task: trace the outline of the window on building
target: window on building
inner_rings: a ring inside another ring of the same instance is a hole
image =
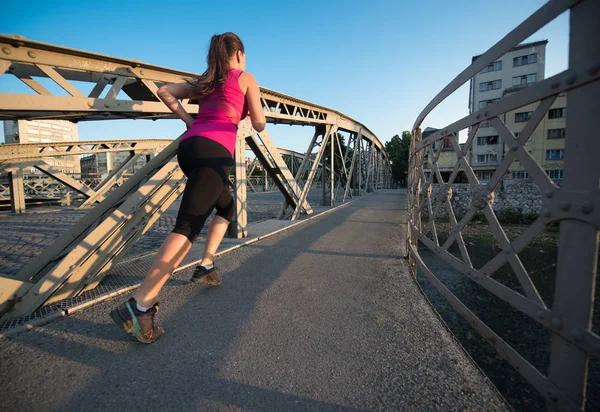
[[[530,55],[526,55],[513,58],[513,67],[524,66],[522,65],[532,64],[537,62],[537,54],[528,54]]]
[[[493,174],[493,172],[491,171],[477,171],[476,174],[477,179],[481,182],[483,183],[488,182],[491,178]]]
[[[529,178],[529,176],[528,172],[524,171],[513,171],[512,174],[512,178],[515,179],[521,180]]]
[[[478,136],[477,144],[481,146],[488,145],[494,145],[498,144],[498,136],[496,135],[494,136]]]
[[[548,113],[548,118],[551,119],[562,118],[566,117],[566,108],[567,107],[563,108],[550,109]]]
[[[547,150],[546,153],[546,159],[549,160],[559,160],[564,158],[564,151],[563,149],[559,149],[557,150]]]
[[[512,85],[515,86],[532,84],[536,83],[537,79],[537,74],[533,73],[535,74],[530,74],[526,75],[513,77],[513,80]]]
[[[515,113],[515,122],[525,122],[529,120],[530,119],[533,112],[518,112],[520,113]]]
[[[497,154],[487,153],[489,154],[485,154],[477,155],[477,161],[478,163],[482,163],[497,162],[498,159]]]
[[[495,102],[501,99],[491,99],[489,100],[484,100],[479,102],[479,109],[482,109]]]
[[[559,128],[557,129],[549,129],[548,132],[548,139],[555,139],[564,138],[566,135],[566,129],[564,128]]]
[[[480,83],[480,92],[488,91],[491,90],[496,90],[501,88],[501,80],[492,80],[494,81],[484,82]]]
[[[547,173],[548,177],[554,180],[558,180],[562,179],[563,175],[563,169],[555,169],[551,170],[546,170],[546,175]]]
[[[481,73],[485,73],[489,72],[502,70],[502,61],[497,61],[485,67],[481,72]]]

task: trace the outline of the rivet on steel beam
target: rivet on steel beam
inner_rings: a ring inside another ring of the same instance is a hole
[[[11,49],[7,47],[3,47],[2,50],[3,53],[9,55],[10,55],[12,51],[11,50]]]
[[[553,89],[557,89],[559,87],[560,83],[561,82],[555,81],[551,84],[551,88]]]
[[[563,326],[563,324],[562,320],[556,317],[554,317],[553,319],[552,317],[551,324],[552,326],[557,329],[561,329]]]
[[[575,74],[573,74],[566,78],[566,83],[570,85],[574,84],[577,78],[577,75]]]
[[[28,56],[32,58],[36,58],[37,56],[35,52],[31,51],[29,51],[28,54]]]
[[[106,108],[110,108],[110,104],[108,103],[104,103],[104,107]]]
[[[484,116],[487,117],[489,113],[490,112],[485,111],[487,112],[484,112]]]
[[[544,311],[540,310],[538,310],[536,314],[538,318],[538,319],[543,320],[544,318]]]
[[[92,108],[93,107],[93,103],[88,101],[87,104],[89,108]]]
[[[548,390],[548,396],[551,401],[556,402],[558,401],[558,398],[555,391],[554,390],[550,390],[549,392]]]
[[[477,114],[476,117],[476,119],[480,119],[481,115],[479,114]]]
[[[542,215],[547,218],[550,218],[552,215],[551,211],[549,209],[545,209],[542,211]]]
[[[591,76],[595,76],[599,71],[600,73],[600,64],[594,64],[588,70],[588,74]]]
[[[144,73],[144,71],[142,70],[140,70],[140,74],[143,75]]]
[[[559,205],[562,210],[567,211],[571,208],[571,205],[569,201],[565,200],[564,200],[560,202]]]
[[[582,342],[583,340],[583,335],[581,331],[576,329],[575,328],[572,332],[572,336],[575,342]]]
[[[16,42],[16,47],[21,47],[25,45],[25,43],[21,41],[17,41],[19,42]]]
[[[511,147],[511,150],[516,151],[517,151],[519,146],[517,144],[513,144]]]
[[[592,213],[593,209],[593,203],[590,201],[584,201],[581,206],[581,210],[584,214],[588,214]]]
[[[512,249],[509,247],[505,249],[504,248],[504,252],[507,256],[508,255],[512,252]]]
[[[553,196],[553,191],[551,190],[549,190],[545,192],[545,196],[548,198],[552,198]]]

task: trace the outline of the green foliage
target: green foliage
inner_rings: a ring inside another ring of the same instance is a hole
[[[391,140],[385,143],[385,149],[392,163],[392,170],[393,178],[397,181],[403,181],[407,178],[410,143],[412,137],[410,131],[402,131],[402,137],[397,135],[393,136]]]

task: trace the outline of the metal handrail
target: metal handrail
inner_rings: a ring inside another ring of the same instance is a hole
[[[597,137],[594,113],[600,113],[600,45],[591,39],[600,38],[600,2],[595,0],[551,0],[476,60],[445,87],[421,112],[414,123],[409,162],[409,183],[408,256],[413,277],[419,267],[425,277],[472,326],[526,379],[541,393],[549,410],[580,410],[584,408],[589,356],[600,357],[600,337],[591,331],[591,324],[599,242],[597,234],[600,229],[600,166],[595,158],[600,151],[600,143]],[[567,10],[570,10],[569,68],[559,74],[507,96],[455,122],[423,139],[420,127],[428,114],[452,93],[486,67]],[[476,315],[435,276],[419,253],[419,245],[423,245],[455,270],[549,330],[552,337],[550,362],[547,375],[538,370]],[[516,158],[543,195],[541,214],[521,235],[511,241],[506,235],[492,207],[496,189]],[[569,91],[569,110],[567,114],[567,135],[563,177],[560,187],[551,180],[524,146],[558,95]],[[556,286],[551,309],[545,305],[518,254],[552,223],[560,223]],[[485,121],[495,128],[507,149],[486,184],[479,181],[467,156],[480,124]],[[462,235],[463,230],[478,213],[483,213],[502,251],[479,269],[474,268]],[[460,221],[456,219],[451,201],[453,184],[460,170],[465,173],[472,195],[470,208]],[[529,121],[517,138],[506,126],[500,115],[523,106],[539,102]],[[433,145],[444,137],[450,140],[456,154],[456,161],[449,179],[444,180],[437,163],[442,145]],[[523,289],[523,295],[490,277],[506,263],[512,268]],[[443,207],[447,210],[451,229],[448,239],[440,246],[435,221]],[[461,147],[455,133],[469,127],[468,139]],[[454,242],[459,246],[460,258],[447,251]],[[436,196],[431,195],[434,178],[439,182]],[[422,212],[427,212],[427,220],[423,219]]]

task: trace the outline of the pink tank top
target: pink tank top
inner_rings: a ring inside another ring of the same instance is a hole
[[[243,72],[242,70],[231,69],[226,76],[225,84],[219,86],[210,94],[199,100],[199,112],[193,124],[188,130],[181,140],[194,136],[200,136],[208,138],[221,144],[234,156],[237,131],[237,127],[240,121],[248,115],[248,111],[245,96],[239,86],[238,79]]]

